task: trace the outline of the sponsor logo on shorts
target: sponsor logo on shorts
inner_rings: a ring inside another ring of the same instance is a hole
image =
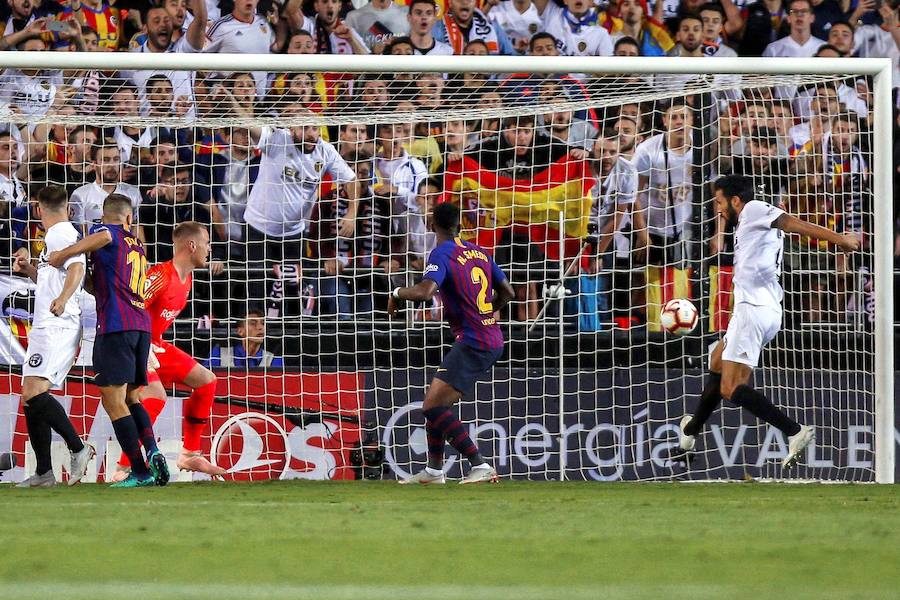
[[[43,361],[43,358],[41,354],[34,354],[29,357],[28,361],[28,365],[33,368],[35,368],[41,365]]]

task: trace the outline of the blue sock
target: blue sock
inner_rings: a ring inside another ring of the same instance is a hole
[[[123,451],[128,458],[131,465],[132,473],[140,478],[144,478],[151,475],[141,452],[137,428],[133,417],[129,415],[112,422],[116,437]]]
[[[148,458],[152,453],[158,451],[157,443],[149,413],[140,402],[129,406],[131,414],[135,423],[140,441],[143,445]]]

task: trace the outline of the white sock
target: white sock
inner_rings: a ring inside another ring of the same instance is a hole
[[[430,475],[434,477],[439,477],[443,475],[443,471],[438,469],[434,469],[426,466],[425,471]]]
[[[473,470],[478,469],[490,470],[492,467],[489,463],[485,462],[481,464],[476,466],[471,467]]]

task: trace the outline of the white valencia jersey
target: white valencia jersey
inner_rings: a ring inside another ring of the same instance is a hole
[[[204,47],[203,52],[258,54],[269,54],[271,46],[275,39],[275,34],[267,20],[262,15],[256,15],[251,23],[242,22],[231,14],[218,19],[209,26],[207,33],[208,44]],[[257,86],[257,98],[264,98],[267,80],[267,73],[259,71],[252,72]]]
[[[76,291],[68,300],[62,316],[55,316],[50,311],[50,305],[62,292],[67,274],[67,270],[74,264],[86,265],[85,256],[80,254],[67,260],[62,268],[53,268],[46,260],[51,252],[62,250],[76,243],[79,237],[78,232],[71,222],[61,222],[54,225],[46,232],[44,249],[39,258],[33,324],[33,328],[53,327],[67,329],[77,329],[81,328],[80,311],[81,282]]]
[[[514,45],[523,41],[528,42],[533,35],[544,29],[543,21],[536,7],[532,2],[524,13],[520,13],[516,8],[512,0],[503,0],[489,11],[488,17],[493,19],[503,28]]]
[[[658,134],[639,144],[636,148],[633,161],[638,173],[648,178],[648,189],[644,190],[647,210],[647,222],[650,233],[668,238],[680,239],[686,225],[690,221],[693,208],[692,169],[693,152],[690,147],[680,154],[665,147],[663,134]]]
[[[74,223],[83,224],[99,223],[102,217],[104,201],[109,194],[98,183],[89,183],[79,187],[73,191],[69,205],[70,218]],[[138,209],[142,201],[141,194],[137,187],[121,182],[116,185],[114,192],[125,196],[131,200],[134,221],[137,221]]]
[[[609,224],[615,217],[616,212],[625,213],[621,218],[618,226],[614,233],[613,246],[617,257],[627,258],[629,251],[629,241],[620,231],[630,223],[630,212],[636,200],[638,183],[638,176],[634,163],[620,156],[608,175],[599,179],[591,190],[592,201],[591,212],[591,221],[597,225],[597,231],[602,233]]]
[[[567,12],[563,11],[554,18],[546,21],[545,31],[553,35],[557,42],[557,47],[561,54],[571,56],[612,56],[614,48],[611,37],[606,29],[598,24],[588,24],[580,26],[576,26],[571,23]]]
[[[781,230],[773,227],[773,223],[785,212],[781,209],[761,201],[751,201],[746,204],[739,215],[734,237],[734,274],[733,281],[735,305],[742,302],[757,306],[770,307],[780,311],[783,298],[783,290],[779,280],[783,255],[783,243],[784,235]]]
[[[277,237],[289,237],[298,235],[308,230],[308,221],[319,193],[319,186],[327,172],[331,174],[334,182],[340,184],[355,180],[355,174],[332,145],[320,139],[311,153],[303,153],[299,145],[295,144],[290,129],[264,129],[259,144],[262,154],[258,175],[250,193],[245,214],[246,222],[260,232]]]

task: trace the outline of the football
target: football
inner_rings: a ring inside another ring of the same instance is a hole
[[[696,327],[698,320],[698,311],[692,302],[686,299],[671,299],[663,307],[660,314],[660,323],[663,329],[672,334],[679,335],[684,335],[690,332]]]

